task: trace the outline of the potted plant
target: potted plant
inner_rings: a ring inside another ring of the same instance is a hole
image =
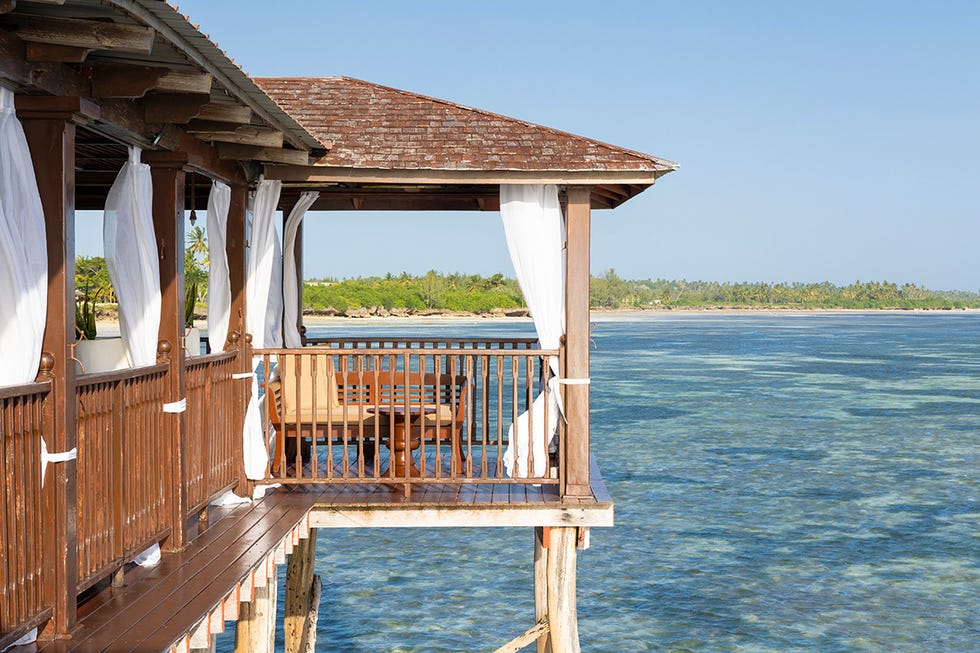
[[[94,306],[90,300],[87,291],[83,295],[81,301],[76,301],[75,312],[75,320],[76,340],[84,339],[89,340],[94,340],[97,334],[97,330]]]
[[[185,350],[187,356],[196,356],[201,354],[201,348],[200,332],[194,325],[194,312],[198,294],[197,282],[195,281],[188,285],[185,295],[185,309],[184,316],[185,338]]]
[[[111,371],[129,367],[121,337],[97,338],[96,314],[95,303],[90,295],[88,285],[79,295],[76,300],[75,317],[76,342],[73,356],[78,361],[82,374]]]

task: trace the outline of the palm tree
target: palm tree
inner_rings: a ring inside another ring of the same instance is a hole
[[[197,226],[192,228],[187,237],[186,248],[197,261],[205,268],[209,268],[209,253],[207,237],[205,229],[201,226]]]

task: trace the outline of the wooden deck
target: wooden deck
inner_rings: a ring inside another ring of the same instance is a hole
[[[128,568],[122,587],[107,587],[79,607],[79,623],[71,639],[41,643],[38,650],[44,653],[68,651],[158,651],[206,648],[209,634],[223,631],[225,620],[237,619],[240,601],[249,601],[254,588],[264,586],[272,564],[282,563],[296,540],[308,534],[308,514],[318,498],[316,493],[280,492],[252,504],[216,510],[212,524],[181,553],[164,554],[160,564],[150,569]]]
[[[561,503],[556,486],[527,487],[518,484],[418,485],[407,498],[402,488],[381,484],[361,484],[326,486],[282,486],[250,505],[211,509],[210,524],[180,553],[164,554],[161,563],[152,569],[127,568],[122,587],[106,587],[79,606],[79,624],[71,639],[39,643],[39,653],[61,653],[67,651],[185,651],[207,647],[209,634],[223,632],[226,622],[237,619],[240,602],[249,602],[254,588],[264,586],[274,564],[282,564],[297,540],[307,537],[310,528],[416,527],[612,526],[613,504],[594,464],[592,497],[576,503]]]
[[[359,484],[328,486],[324,488],[310,515],[310,526],[318,528],[371,527],[509,527],[558,526],[609,527],[613,525],[613,503],[594,459],[591,468],[591,495],[573,503],[562,502],[556,485],[527,485],[516,483],[484,484],[415,484],[407,497],[402,484]]]

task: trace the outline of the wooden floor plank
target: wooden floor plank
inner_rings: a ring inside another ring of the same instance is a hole
[[[219,571],[233,564],[237,555],[268,533],[285,527],[283,520],[298,520],[316,500],[316,494],[294,496],[288,492],[262,499],[246,516],[224,529],[221,536],[211,536],[205,542],[195,541],[182,553],[164,556],[160,564],[134,579],[121,588],[111,588],[109,600],[81,621],[77,632],[73,638],[81,648],[98,651],[103,643],[117,642],[132,628],[148,629],[154,621],[159,620],[161,607],[168,601],[178,604],[190,597],[186,595],[187,588],[210,588],[214,593],[227,592],[234,588],[234,583],[225,588],[216,586],[210,579]],[[201,536],[202,539],[218,530],[219,522]],[[186,623],[184,627],[189,628],[194,623]],[[165,616],[174,615],[172,610]],[[301,502],[297,496],[305,497]],[[243,530],[233,529],[236,525]]]
[[[185,605],[176,611],[170,619],[151,632],[138,626],[130,629],[126,637],[118,639],[115,645],[120,650],[143,651],[164,650],[186,631],[186,623],[194,623],[203,614],[209,614],[231,590],[241,582],[244,572],[260,564],[306,513],[306,509],[298,508],[281,519],[276,528],[272,528],[260,538],[251,543],[246,550],[234,554],[234,559],[229,559],[226,565],[220,559],[197,574],[208,582],[188,584],[192,588],[200,588],[197,594],[193,596],[186,594],[178,599]]]
[[[180,567],[195,564],[196,557],[210,555],[209,547],[227,537],[227,533],[233,529],[237,533],[246,532],[255,523],[263,518],[264,510],[250,505],[243,505],[236,507],[227,513],[225,518],[217,521],[195,541],[180,558],[164,554],[160,564],[149,568],[129,567],[125,573],[125,584],[119,588],[107,588],[79,609],[79,619],[88,628],[95,628],[103,621],[112,617],[99,614],[103,606],[109,606],[106,610],[106,615],[112,615],[113,605],[124,604],[132,592],[141,592],[166,580],[169,575],[177,572]]]

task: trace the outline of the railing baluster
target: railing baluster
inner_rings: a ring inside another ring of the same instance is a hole
[[[465,369],[467,378],[474,381],[467,383],[466,390],[466,433],[467,449],[466,459],[465,476],[469,477],[473,477],[473,446],[475,411],[475,394],[473,391],[473,382],[475,382],[474,356],[470,354],[465,356]]]

